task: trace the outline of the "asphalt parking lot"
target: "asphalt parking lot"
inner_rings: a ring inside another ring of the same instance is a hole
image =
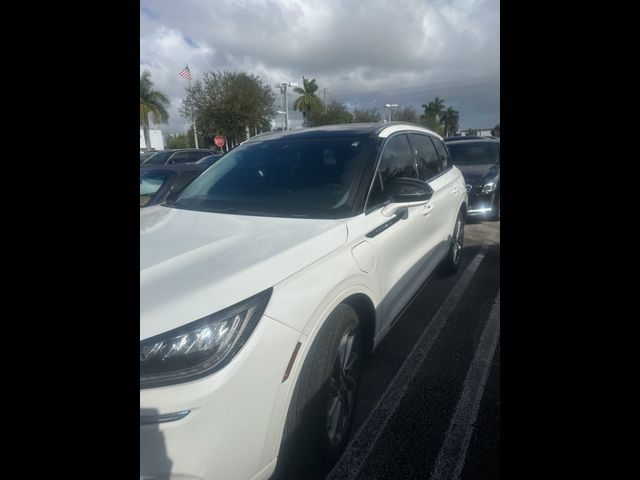
[[[341,459],[329,472],[317,470],[307,478],[316,480],[423,479],[499,479],[500,369],[500,221],[469,223],[465,229],[465,250],[459,272],[450,278],[437,273],[423,285],[418,295],[374,353],[366,359],[361,384],[352,439]]]

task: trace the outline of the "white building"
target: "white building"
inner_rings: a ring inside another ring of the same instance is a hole
[[[476,135],[479,136],[492,136],[491,131],[492,131],[491,127],[490,129],[479,129],[475,131],[477,132]]]
[[[151,144],[149,148],[153,148],[156,150],[163,150],[164,148],[163,136],[161,130],[149,130],[150,138],[150,142]],[[143,129],[140,129],[140,149],[147,148],[145,141]]]

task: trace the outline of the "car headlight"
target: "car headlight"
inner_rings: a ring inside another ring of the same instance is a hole
[[[495,182],[491,182],[487,183],[483,186],[482,193],[490,193],[496,190],[497,182],[493,181]]]
[[[247,341],[262,316],[271,295],[272,288],[249,298],[242,302],[173,330],[144,340],[140,342],[140,388],[148,388],[176,384],[200,378],[219,370],[229,363]]]

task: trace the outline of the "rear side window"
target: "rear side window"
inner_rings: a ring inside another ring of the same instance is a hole
[[[411,134],[411,139],[421,179],[427,181],[438,175],[442,171],[441,166],[441,161],[434,145],[428,136],[419,134]]]
[[[211,152],[207,151],[191,151],[190,153],[189,151],[190,157],[190,161],[195,163],[195,162],[204,157],[207,156],[211,155]]]
[[[144,164],[149,164],[156,165],[163,164],[166,162],[173,152],[162,151],[151,155],[146,161],[145,159]]]
[[[394,179],[399,177],[419,179],[412,153],[411,148],[406,135],[398,135],[389,139],[384,147],[379,166],[375,174],[372,187],[367,204],[367,209],[374,208],[385,203],[388,199],[388,190],[389,186]]]
[[[191,152],[185,151],[183,152],[178,152],[174,154],[171,158],[170,163],[172,164],[176,164],[191,163],[193,160],[191,154]]]
[[[445,170],[449,167],[451,163],[450,161],[448,152],[443,142],[436,138],[432,138],[432,140],[438,153],[440,157],[440,164],[439,171],[441,172]]]

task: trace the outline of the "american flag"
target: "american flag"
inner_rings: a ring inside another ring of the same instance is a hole
[[[179,76],[186,79],[191,80],[192,78],[188,65],[180,72],[179,71]]]

